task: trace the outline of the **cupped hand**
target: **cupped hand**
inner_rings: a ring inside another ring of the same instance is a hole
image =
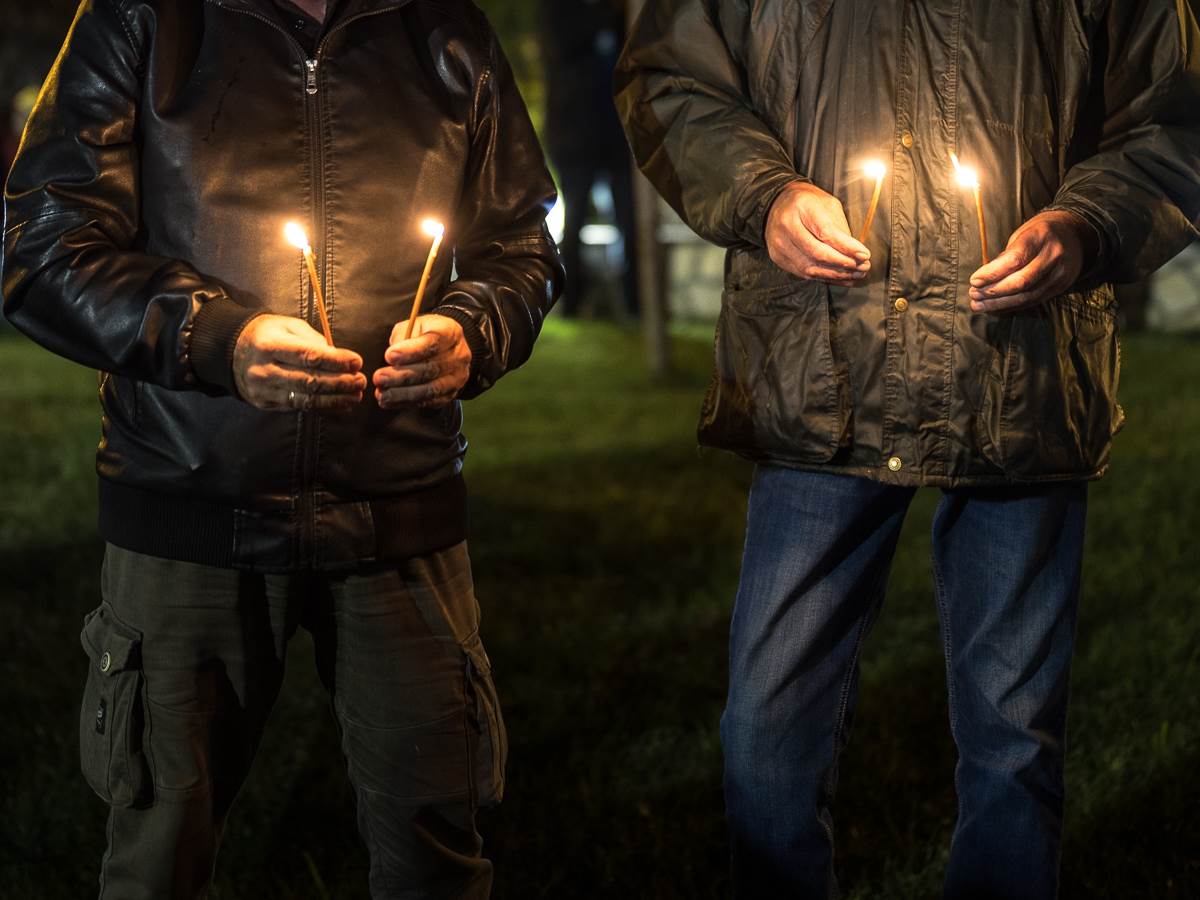
[[[300,408],[333,411],[347,410],[362,401],[367,379],[361,372],[363,360],[353,351],[328,346],[323,336],[300,318],[276,315],[262,315],[251,320],[239,335],[233,355],[233,372],[237,392],[244,401],[262,410],[283,411]]]
[[[971,275],[969,296],[972,311],[990,313],[1010,312],[1034,306],[1065,292],[1079,279],[1085,260],[1089,239],[1094,240],[1094,233],[1084,220],[1072,213],[1052,209],[1034,216],[1013,233],[1004,252]]]
[[[842,204],[835,197],[809,183],[795,182],[786,187],[774,201],[768,214],[765,236],[768,253],[775,264],[797,277],[840,285],[852,285],[865,277],[870,268],[870,250],[851,235]]]
[[[417,317],[412,339],[404,340],[407,322],[400,322],[393,329],[385,358],[387,366],[376,370],[373,377],[376,398],[382,408],[395,408],[407,405],[438,407],[451,403],[466,384],[470,375],[472,356],[461,326],[456,320],[435,313]]]

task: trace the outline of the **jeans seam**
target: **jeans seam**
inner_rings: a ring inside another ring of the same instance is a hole
[[[842,739],[845,732],[845,722],[848,705],[850,688],[859,659],[867,624],[876,605],[874,602],[859,618],[854,642],[841,688],[834,738],[831,777],[825,785],[826,802],[831,802],[833,792],[831,783],[836,781],[839,764],[838,756],[841,750]],[[834,835],[829,834],[831,841]]]
[[[949,611],[946,599],[945,584],[935,551],[932,556],[932,564],[935,592],[935,601],[940,611],[943,630],[943,651],[945,664],[949,717],[952,734],[957,730],[957,697],[952,662],[953,646]]]

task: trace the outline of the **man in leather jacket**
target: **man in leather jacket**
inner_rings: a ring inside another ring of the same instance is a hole
[[[945,649],[959,806],[944,891],[954,898],[1049,898],[1058,892],[1066,698],[1079,586],[1088,481],[1103,475],[1123,413],[1116,401],[1118,355],[1112,282],[1143,278],[1197,236],[1200,213],[1200,35],[1190,0],[917,0],[898,4],[865,0],[648,0],[617,70],[617,102],[639,165],[692,229],[728,250],[713,381],[701,412],[700,441],[755,460],[744,560],[732,621],[729,695],[721,725],[735,892],[738,897],[834,896],[832,808],[837,766],[854,708],[860,648],[880,606],[901,525],[916,487],[935,486],[943,491],[933,528],[934,581]],[[955,182],[951,153],[978,169],[986,226],[1002,244],[982,247],[972,192]],[[861,233],[876,179],[862,174],[870,161],[887,165],[875,226]]]
[[[501,798],[506,741],[478,619],[468,557],[460,400],[476,396],[524,361],[561,286],[561,265],[543,221],[555,195],[522,100],[489,24],[469,0],[277,0],[84,0],[34,111],[6,187],[3,271],[4,312],[17,327],[54,352],[101,371],[100,529],[107,542],[100,606],[86,620],[82,638],[90,665],[81,715],[81,757],[86,778],[111,807],[101,881],[103,897],[200,897],[206,892],[227,813],[246,775],[282,679],[286,643],[299,624],[312,631],[320,676],[330,693],[370,862],[372,897],[486,897],[492,878],[475,826],[475,810]],[[304,223],[316,256],[334,347],[324,340],[302,256],[282,238],[288,219]],[[445,222],[446,236],[413,338],[403,334],[430,243],[418,225],[426,216]]]

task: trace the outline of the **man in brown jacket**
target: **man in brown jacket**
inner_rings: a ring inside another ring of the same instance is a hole
[[[735,891],[739,897],[833,896],[831,801],[856,694],[859,648],[880,606],[900,527],[916,487],[942,489],[933,535],[935,585],[945,647],[959,806],[946,883],[947,897],[1049,898],[1057,893],[1066,697],[1081,565],[1087,481],[1103,475],[1123,414],[1116,400],[1119,361],[1112,282],[1145,277],[1196,236],[1200,212],[1200,30],[1187,0],[1063,0],[874,2],[870,0],[649,0],[618,68],[617,101],[638,162],[668,201],[698,234],[729,249],[713,380],[701,413],[700,440],[755,460],[745,554],[732,625],[730,686],[722,733]],[[982,246],[973,193],[954,178],[951,153],[978,172],[985,224],[1006,246]],[[862,173],[871,161],[887,166],[874,227],[861,232],[876,180]]]

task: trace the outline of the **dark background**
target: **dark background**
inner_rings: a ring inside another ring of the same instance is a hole
[[[737,572],[749,466],[723,455],[696,453],[693,419],[709,373],[711,324],[677,324],[669,333],[673,373],[652,377],[636,330],[600,321],[563,321],[550,320],[533,361],[467,409],[475,561],[484,625],[512,738],[507,799],[481,820],[489,853],[497,863],[496,898],[696,898],[727,896],[717,720],[723,702],[728,618]],[[1189,335],[1137,334],[1126,338],[1123,401],[1130,417],[1108,477],[1094,486],[1070,726],[1063,896],[1073,898],[1183,898],[1200,896],[1200,654],[1195,539],[1199,531],[1200,341]],[[0,899],[49,900],[94,896],[105,812],[78,775],[75,732],[85,664],[77,636],[82,616],[97,604],[101,544],[96,536],[92,454],[98,433],[95,374],[55,358],[0,325],[0,869]],[[936,897],[954,815],[953,763],[928,562],[928,528],[936,492],[925,491],[914,506],[897,558],[888,603],[866,651],[859,721],[843,763],[837,812],[840,876],[848,898]],[[303,632],[290,648],[288,680],[251,780],[231,819],[212,896],[221,900],[365,897],[365,865],[331,720]],[[43,77],[74,9],[64,0],[6,1],[0,4],[0,101]],[[542,122],[541,47],[534,2],[483,1],[503,37],[537,121]]]

